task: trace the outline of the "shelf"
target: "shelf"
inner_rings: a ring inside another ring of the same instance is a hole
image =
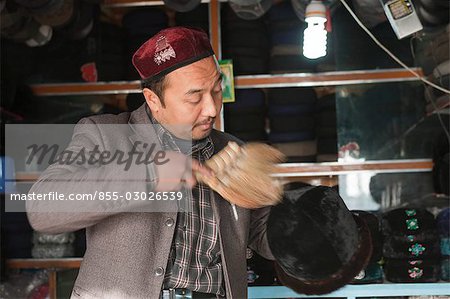
[[[75,269],[79,268],[81,264],[82,258],[65,258],[43,259],[26,258],[22,259],[8,259],[6,264],[8,268],[13,269],[71,269]]]
[[[283,286],[253,286],[248,288],[248,295],[249,299],[275,298],[308,298],[313,297],[317,298],[338,297],[346,297],[350,298],[376,296],[381,297],[390,296],[406,296],[437,295],[450,295],[450,283],[446,282],[438,283],[391,283],[377,284],[355,285],[348,285],[334,292],[324,295],[316,295],[310,296],[299,294],[288,288]],[[24,269],[75,269],[80,267],[82,258],[59,258],[54,259],[7,259],[7,268]]]
[[[420,80],[407,71],[402,69],[387,69],[383,70],[375,70],[369,71],[365,70],[355,71],[348,71],[317,73],[303,73],[272,75],[262,75],[240,76],[235,76],[235,87],[240,89],[245,88],[286,87],[302,87],[323,86],[346,85],[393,82],[416,81]],[[137,93],[141,92],[140,83],[139,79],[134,81],[121,81],[90,83],[65,83],[43,84],[34,84],[30,86],[35,95],[42,96],[75,95],[93,95],[108,94]],[[413,69],[422,75],[422,70],[418,68]],[[215,39],[219,39],[218,35]]]
[[[293,178],[302,177],[307,180],[311,180],[314,178],[326,180],[328,178],[330,182],[334,182],[330,177],[344,174],[362,172],[392,173],[411,172],[427,172],[432,170],[433,164],[432,159],[416,159],[412,160],[393,160],[371,161],[366,161],[350,163],[336,162],[312,163],[287,163],[279,164],[278,171],[274,176],[278,177]],[[21,182],[32,182],[37,180],[41,172],[16,172],[16,181]]]
[[[274,298],[310,298],[345,297],[349,298],[364,297],[382,297],[405,296],[420,296],[425,295],[429,296],[434,295],[450,295],[450,283],[446,282],[440,283],[391,283],[377,284],[355,285],[348,285],[332,293],[324,295],[316,295],[310,296],[299,294],[288,288],[283,286],[268,286],[248,287],[248,298],[251,299]]]
[[[382,70],[369,70],[343,71],[316,73],[297,73],[293,74],[265,75],[236,76],[235,83],[236,88],[253,88],[276,87],[303,87],[326,86],[365,84],[393,82],[418,81],[420,80],[408,71],[403,69],[386,69]],[[413,70],[423,76],[421,68],[413,68]]]
[[[102,2],[102,6],[109,7],[128,7],[149,6],[157,6],[164,5],[164,2],[161,0],[140,1],[132,0],[103,0]],[[210,3],[210,0],[201,0],[201,3]],[[227,2],[227,0],[220,0],[220,2]]]
[[[327,176],[338,175],[361,172],[393,173],[410,172],[423,172],[432,171],[433,163],[431,159],[410,159],[408,160],[381,160],[377,161],[345,162],[306,163],[288,163],[280,164],[279,171],[273,176],[282,177],[294,177],[317,176]]]

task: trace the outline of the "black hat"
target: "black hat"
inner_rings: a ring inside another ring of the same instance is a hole
[[[376,214],[370,212],[359,210],[352,210],[351,212],[364,220],[368,226],[371,235],[372,245],[373,249],[371,258],[369,264],[376,263],[382,259],[382,238],[380,229],[379,220]]]
[[[201,0],[163,0],[164,4],[168,7],[178,12],[187,12],[192,10],[198,6],[201,2]]]
[[[372,253],[372,247],[369,229],[363,220],[356,215],[352,215],[337,192],[332,188],[323,186],[292,189],[288,186],[284,194],[282,203],[272,208],[267,225],[267,235],[269,244],[273,254],[276,259],[275,266],[280,282],[297,292],[307,294],[323,294],[331,292],[343,286],[352,280],[360,271],[366,267]]]
[[[386,278],[388,281],[400,283],[403,282],[435,282],[439,280],[439,273],[440,263],[438,259],[426,259],[422,260],[404,259],[387,259],[384,269]]]
[[[383,271],[382,267],[379,263],[375,262],[371,263],[354,278],[350,283],[351,284],[363,284],[382,283],[383,281]]]
[[[434,215],[424,209],[417,209],[399,208],[383,214],[382,229],[384,239],[383,246],[383,256],[388,258],[419,259],[427,257],[437,257],[440,255],[439,250],[439,239]]]
[[[445,281],[450,281],[450,258],[448,257],[441,259],[441,279]]]

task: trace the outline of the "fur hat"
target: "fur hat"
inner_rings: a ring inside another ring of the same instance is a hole
[[[368,265],[373,264],[382,259],[382,238],[380,228],[379,220],[376,214],[370,212],[359,210],[352,210],[351,212],[356,215],[363,219],[367,225],[370,231],[373,249],[371,258]]]
[[[450,281],[450,258],[448,257],[441,259],[441,279],[445,281]]]
[[[387,259],[384,267],[386,278],[389,281],[398,283],[405,282],[435,282],[439,280],[440,264],[439,259],[426,259],[422,260],[404,259]]]
[[[323,186],[294,189],[288,184],[283,195],[282,203],[272,208],[267,225],[267,235],[269,244],[273,254],[276,259],[275,266],[280,282],[297,292],[307,294],[323,294],[331,292],[343,286],[352,280],[361,270],[365,268],[372,254],[372,246],[369,229],[363,220],[359,217],[350,213],[339,194],[332,188]]]
[[[388,258],[405,259],[420,259],[432,257],[438,257],[440,254],[438,233],[435,220],[433,214],[423,209],[416,209],[400,208],[388,212],[383,215],[382,228],[384,240],[383,245],[383,256]]]
[[[378,263],[374,262],[375,263],[371,263],[354,278],[350,283],[351,284],[363,284],[382,283],[383,281],[383,270],[382,266]]]

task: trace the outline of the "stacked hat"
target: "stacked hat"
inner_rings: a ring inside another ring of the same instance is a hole
[[[434,143],[433,152],[433,172],[432,170],[434,187],[436,193],[445,194],[450,195],[450,159],[449,141],[446,134],[442,133],[437,138]]]
[[[51,40],[53,33],[52,27],[40,24],[37,22],[29,15],[24,7],[19,6],[12,2],[7,2],[1,11],[0,18],[0,28],[2,37],[12,40],[19,43],[24,43],[30,47],[43,46]]]
[[[269,138],[272,145],[277,148],[285,154],[290,162],[315,162],[317,149],[316,148],[315,120],[314,115],[316,100],[316,94],[313,88],[273,88],[268,91],[270,131]]]
[[[48,234],[33,232],[33,239],[32,258],[58,258],[74,256],[74,248],[73,243],[75,239],[74,233]]]
[[[201,0],[163,0],[164,4],[171,9],[177,12],[187,12],[191,11],[197,7],[201,2]]]
[[[450,208],[446,208],[439,212],[436,218],[440,239],[440,246],[442,258],[441,261],[441,279],[446,281],[450,281]]]
[[[247,260],[247,284],[250,286],[267,286],[274,285],[277,280],[275,271],[273,265],[272,261],[266,259],[259,255],[255,252],[249,248],[247,248],[246,256]]]
[[[266,114],[265,95],[263,91],[259,89],[237,89],[235,92],[235,103],[225,103],[224,106],[225,131],[245,141],[267,141],[267,135],[265,130],[266,118]]]
[[[269,31],[271,44],[270,59],[270,72],[273,73],[300,72],[311,72],[315,70],[315,62],[306,58],[302,55],[302,48],[303,32],[306,26],[296,15],[290,1],[284,1],[272,7],[268,14],[269,22]]]
[[[1,209],[0,225],[2,236],[2,257],[11,258],[27,258],[31,257],[31,243],[33,231],[28,221],[26,213],[22,212],[6,212],[5,207],[6,199],[8,194],[17,192],[16,185],[7,181],[14,179],[15,175],[15,162],[11,157],[0,156],[0,166],[3,172],[0,175],[0,183],[2,187],[0,191]]]
[[[230,0],[230,6],[237,15],[241,18],[247,20],[254,20],[260,18],[271,8],[272,4],[272,0]]]
[[[317,127],[317,162],[328,162],[337,161],[337,146],[337,127],[336,104],[336,93],[332,93],[320,97],[317,101],[317,121],[316,119]]]
[[[264,17],[254,20],[244,20],[238,17],[234,11],[226,4],[222,11],[222,59],[231,59],[233,62],[233,70],[236,75],[260,74],[267,73],[268,67],[269,43],[267,35],[266,26]]]
[[[191,11],[187,12],[177,12],[175,16],[175,21],[178,26],[186,26],[200,28],[206,32],[209,32],[209,27],[208,6],[205,4],[201,4]]]
[[[380,283],[383,282],[383,270],[381,265],[382,255],[382,239],[378,216],[375,214],[370,212],[358,210],[354,210],[352,213],[363,219],[367,225],[370,231],[371,238],[373,249],[369,262],[366,268],[361,271],[351,282],[353,284]]]
[[[155,7],[146,7],[132,10],[123,16],[122,24],[125,29],[126,33],[127,61],[130,61],[133,54],[142,44],[161,30],[168,27],[168,18],[166,13],[161,8]],[[139,79],[139,75],[133,67],[128,63],[127,79]]]
[[[440,252],[439,237],[435,220],[433,214],[424,209],[405,208],[401,208],[387,212],[383,215],[382,226],[382,232],[384,240],[383,245],[383,255],[386,261],[384,270],[387,280],[394,282],[434,282],[439,280],[440,256]]]
[[[441,27],[423,32],[415,42],[416,52],[415,59],[416,65],[421,67],[424,73],[430,81],[446,89],[450,89],[450,84],[449,75],[450,71],[449,44],[450,25],[445,26],[441,28]],[[437,110],[450,106],[450,95],[430,86],[425,86],[426,111],[430,114]],[[448,16],[448,7],[446,10]]]
[[[275,267],[279,279],[281,283],[299,293],[310,294],[325,294],[340,288],[352,280],[359,272],[365,268],[372,254],[372,246],[369,229],[363,219],[348,210],[339,194],[332,188],[323,186],[298,188],[287,185],[283,196],[283,200],[279,205],[272,207],[267,226],[267,236],[269,245],[276,260]]]
[[[442,109],[446,107],[450,106],[450,95],[431,86],[425,86],[425,98],[427,102],[426,110],[428,114],[434,111]],[[429,76],[429,80],[438,85],[446,89],[450,89],[450,82],[449,78],[450,72],[450,60],[446,60],[434,68],[433,72]]]
[[[2,235],[2,243],[4,251],[2,254],[8,258],[30,258],[31,254],[33,231],[28,221],[26,213],[6,212],[2,211],[1,219]],[[4,194],[0,194],[0,200],[5,201],[5,197]]]
[[[82,43],[83,47],[83,50],[80,54],[80,69],[83,80],[88,82],[105,81],[114,81],[123,80],[125,77],[125,70],[129,64],[129,60],[125,61],[125,52],[124,43],[125,37],[122,28],[113,24],[99,21],[94,28],[94,29]]]
[[[422,68],[422,70],[425,76],[432,76],[433,70],[441,64],[449,60],[449,42],[450,24],[445,26],[421,32],[417,39],[414,40],[414,46],[415,52],[414,61],[417,66]],[[440,71],[436,70],[442,74],[449,73],[444,66]]]
[[[449,8],[450,6],[448,1],[444,0],[419,0],[414,2],[416,6],[417,13],[421,22],[423,26],[428,27],[436,27],[448,24],[449,22]]]
[[[373,198],[377,203],[381,204],[382,209],[392,208],[422,198],[422,197],[434,192],[432,177],[431,173],[378,173],[370,179],[370,191]]]

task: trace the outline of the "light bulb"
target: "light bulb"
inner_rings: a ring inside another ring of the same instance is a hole
[[[310,59],[316,59],[322,57],[326,55],[327,41],[327,33],[325,29],[326,15],[326,9],[324,5],[319,1],[313,1],[306,7],[305,20],[309,26],[304,30],[303,53],[304,56]]]

